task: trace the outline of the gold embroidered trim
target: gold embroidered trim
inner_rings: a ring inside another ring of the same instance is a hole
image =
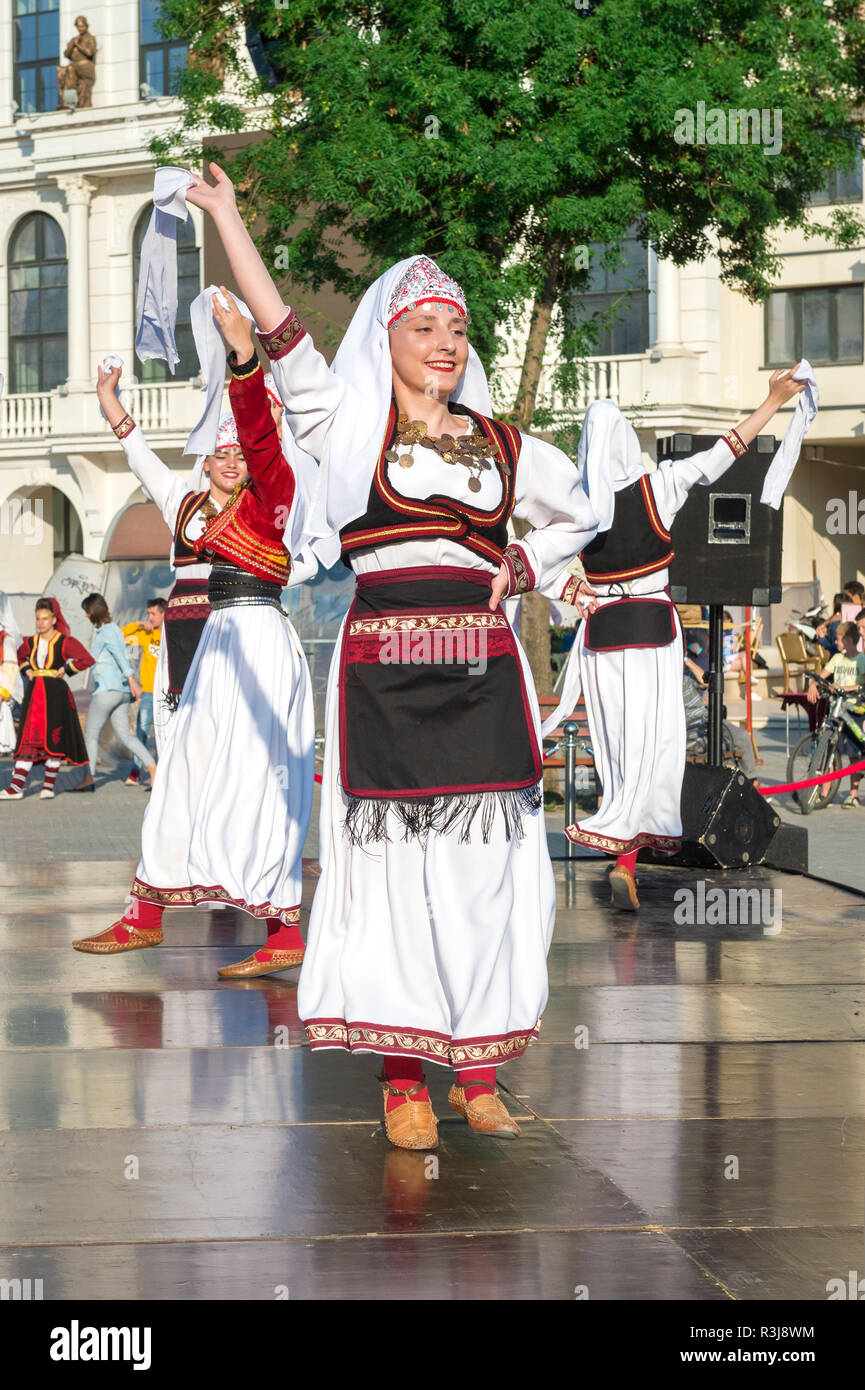
[[[165,907],[194,906],[201,902],[220,901],[234,906],[258,918],[279,917],[287,926],[300,925],[300,905],[280,910],[270,903],[255,906],[233,897],[224,889],[217,885],[208,887],[197,885],[180,889],[158,889],[135,879],[131,892],[133,897]]]
[[[567,827],[565,833],[572,842],[603,850],[613,854],[629,853],[640,848],[649,847],[662,852],[677,852],[682,846],[682,837],[664,836],[641,832],[627,841],[583,830],[578,823]]]
[[[279,326],[271,333],[257,335],[268,357],[273,360],[277,360],[288,353],[305,334],[305,330],[298,316],[293,310],[289,309],[287,316]]]
[[[197,594],[195,595],[182,595],[175,597],[169,599],[166,608],[166,612],[169,609],[207,605],[207,594]]]
[[[570,576],[564,586],[559,600],[574,606],[582,580],[576,576]]]
[[[507,1037],[476,1042],[455,1043],[439,1035],[416,1030],[381,1027],[370,1025],[349,1025],[341,1021],[307,1022],[304,1027],[312,1047],[338,1047],[351,1051],[368,1050],[413,1055],[420,1054],[445,1066],[474,1065],[506,1060],[522,1054],[530,1043],[537,1038],[541,1023],[540,1018],[533,1028]]]
[[[731,429],[723,434],[723,438],[730,448],[737,459],[748,452],[748,447],[743,441],[735,429]]]
[[[439,629],[455,630],[476,629],[507,629],[509,625],[504,614],[476,613],[415,615],[408,617],[394,616],[352,620],[349,626],[349,636],[375,635],[385,632],[401,632],[424,631]]]
[[[534,589],[534,577],[526,559],[520,547],[516,545],[510,545],[505,548],[502,558],[508,569],[510,579],[509,594],[528,592]]]
[[[121,440],[127,436],[135,427],[135,422],[128,413],[123,418],[116,426],[112,426],[113,431],[118,439]]]

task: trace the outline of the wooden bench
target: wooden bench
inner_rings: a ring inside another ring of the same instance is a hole
[[[577,739],[590,739],[584,700],[581,698],[572,714],[568,716],[566,722],[572,720],[577,723]],[[542,721],[555,710],[559,702],[557,696],[541,696],[539,700]],[[564,750],[559,750],[544,760],[544,769],[564,769],[565,763]],[[594,759],[592,755],[578,749],[574,765],[594,768]],[[564,729],[560,724],[545,738],[545,742],[557,742],[564,739]]]

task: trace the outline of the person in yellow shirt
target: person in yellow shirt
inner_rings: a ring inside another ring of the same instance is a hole
[[[142,622],[134,621],[121,627],[126,642],[141,647],[141,660],[138,680],[142,690],[137,720],[136,735],[145,745],[153,722],[153,700],[154,680],[159,653],[166,600],[162,598],[153,598],[146,604],[147,618]],[[125,784],[133,786],[140,784],[141,765],[137,757]]]

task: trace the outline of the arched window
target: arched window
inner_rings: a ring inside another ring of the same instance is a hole
[[[187,380],[197,375],[200,369],[190,323],[190,306],[200,291],[200,253],[195,240],[195,229],[190,217],[186,222],[177,222],[178,309],[175,334],[175,342],[180,359],[175,368],[174,380]],[[153,209],[148,205],[140,214],[134,231],[133,302],[137,300],[137,291],[140,272],[141,248]],[[140,365],[140,379],[145,382],[154,382],[172,379],[167,365],[159,360],[152,360]]]
[[[9,324],[11,392],[16,393],[52,390],[67,378],[67,268],[65,240],[59,225],[45,213],[35,212],[23,218],[16,227],[11,240],[9,258]]]

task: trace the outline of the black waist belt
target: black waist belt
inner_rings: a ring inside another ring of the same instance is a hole
[[[211,610],[218,610],[228,607],[250,605],[269,605],[281,608],[282,585],[255,576],[235,566],[215,563],[211,569],[208,587],[208,596]]]
[[[669,599],[626,597],[613,603],[601,606],[586,619],[584,645],[587,650],[600,652],[647,647],[663,647],[672,643],[676,636],[674,609]]]

